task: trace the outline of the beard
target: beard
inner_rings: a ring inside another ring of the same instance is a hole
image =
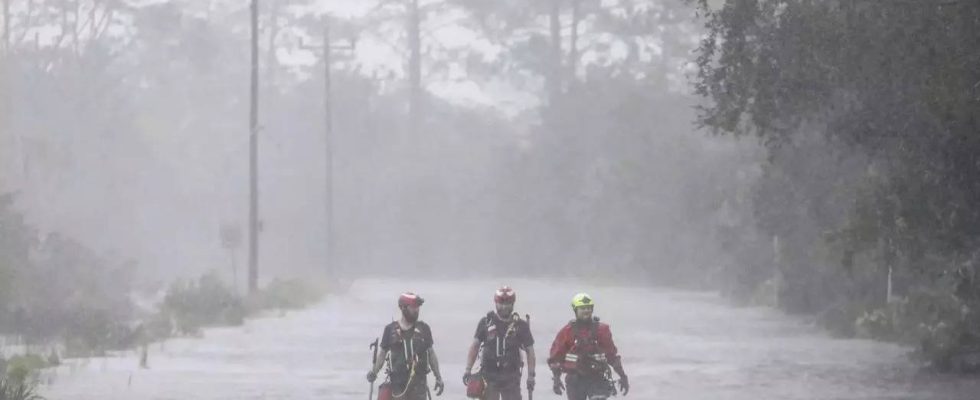
[[[402,308],[401,312],[403,317],[407,322],[411,323],[415,323],[418,319],[419,315],[417,312],[413,312],[409,310],[406,308]]]
[[[510,318],[512,314],[514,309],[512,305],[508,305],[504,306],[500,305],[496,305],[496,310],[497,316],[502,319]]]

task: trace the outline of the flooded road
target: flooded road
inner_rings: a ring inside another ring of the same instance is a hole
[[[431,325],[447,388],[441,399],[465,399],[461,378],[466,352],[478,320],[490,309],[494,289],[501,284],[513,285],[518,294],[516,312],[529,313],[539,355],[537,399],[560,398],[550,392],[550,378],[542,359],[556,333],[572,316],[568,302],[576,292],[587,291],[597,300],[596,315],[610,324],[632,383],[631,399],[977,399],[980,387],[977,380],[921,374],[907,361],[905,349],[894,345],[861,340],[835,340],[802,321],[762,308],[734,308],[715,295],[658,289],[594,287],[571,282],[515,280],[501,281],[423,282],[364,280],[355,282],[348,294],[330,297],[308,310],[252,320],[243,327],[208,329],[203,338],[175,339],[150,347],[149,369],[139,369],[136,353],[84,361],[73,360],[49,374],[53,382],[41,389],[47,399],[170,399],[179,400],[284,399],[366,399],[369,388],[364,376],[369,366],[369,344],[397,314],[397,294],[407,290],[418,292],[426,299],[421,318]]]

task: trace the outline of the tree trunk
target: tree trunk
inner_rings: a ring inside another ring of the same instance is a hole
[[[570,38],[570,45],[567,69],[568,73],[567,80],[571,83],[577,81],[577,68],[579,57],[577,45],[578,39],[578,28],[581,21],[580,8],[581,0],[572,0],[572,18]]]
[[[2,48],[4,52],[8,51],[10,46],[10,26],[11,22],[10,15],[10,0],[2,0],[3,2],[2,8],[3,18]]]
[[[269,34],[267,40],[265,74],[266,76],[264,85],[266,86],[266,102],[270,101],[269,96],[275,86],[275,75],[277,67],[276,48],[276,38],[280,30],[278,21],[280,12],[280,1],[272,1],[270,5],[268,23]]]
[[[72,12],[72,26],[71,30],[72,38],[72,47],[73,53],[76,58],[80,56],[79,22],[80,16],[80,0],[74,0],[74,8]]]
[[[418,0],[410,0],[409,7],[408,36],[410,51],[409,70],[410,88],[409,111],[409,118],[410,134],[413,138],[418,132],[422,117],[422,97],[421,74],[421,19]]]
[[[89,33],[89,40],[93,41],[97,34],[98,29],[97,16],[98,6],[98,2],[94,1],[90,10],[89,11],[88,27]]]
[[[561,0],[551,0],[551,9],[549,14],[551,43],[551,63],[546,80],[548,95],[549,105],[554,106],[561,93],[562,80],[561,82],[562,60],[560,14],[561,5],[560,4]]]

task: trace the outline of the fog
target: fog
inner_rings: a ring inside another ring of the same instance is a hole
[[[390,321],[379,309],[356,304],[425,288],[437,293],[472,293],[515,282],[567,300],[586,288],[610,296],[615,311],[655,297],[659,308],[692,309],[681,333],[642,319],[670,317],[643,309],[628,315],[626,348],[658,345],[650,336],[688,345],[692,364],[765,371],[757,375],[720,372],[712,392],[724,398],[806,398],[806,388],[826,387],[820,398],[958,397],[959,389],[943,392],[945,373],[980,372],[980,252],[978,84],[980,5],[964,0],[896,3],[786,0],[264,0],[0,0],[0,370],[56,396],[88,396],[115,390],[119,377],[134,373],[112,357],[146,357],[169,343],[220,348],[221,360],[249,357],[225,348],[255,323],[274,332],[277,317],[301,344],[286,353],[307,350],[316,331],[349,344],[379,334],[364,327]],[[775,335],[802,363],[786,376],[771,371],[785,361],[759,343],[745,365],[700,346],[744,318],[755,321],[721,341],[721,352],[737,352],[739,342]],[[672,357],[653,350],[626,360],[676,398],[695,398],[696,384],[667,385]],[[153,392],[207,355],[178,352],[161,354],[163,364],[181,372],[138,389]],[[462,325],[478,300],[458,300],[431,320]],[[67,370],[101,384],[58,386]],[[337,376],[362,376],[361,367],[325,366]],[[115,375],[96,377],[89,360],[102,360]],[[335,338],[321,329],[350,323],[358,327]],[[811,386],[790,384],[809,373],[828,373]],[[275,352],[275,339],[263,336],[257,352]],[[541,338],[548,341],[564,317],[554,319]],[[854,371],[844,377],[813,364]],[[536,293],[534,307],[557,300]],[[314,394],[288,391],[285,397],[308,398]],[[450,354],[460,363],[465,342]],[[748,389],[771,382],[772,392]],[[217,397],[258,393],[230,391]],[[693,367],[694,374],[721,370]]]
[[[411,132],[404,5],[366,6],[364,2],[278,2],[263,3],[260,15],[258,177],[261,229],[258,260],[262,276],[327,269],[322,34],[325,14],[332,28],[333,173],[336,250],[334,271],[400,274],[493,274],[497,271],[642,271],[652,264],[673,264],[679,269],[711,264],[712,242],[703,238],[722,197],[704,178],[728,181],[752,154],[751,146],[695,133],[691,120],[696,99],[686,94],[686,58],[697,44],[697,26],[676,16],[666,33],[614,33],[621,27],[600,19],[627,11],[627,6],[589,9],[582,17],[575,64],[559,74],[568,95],[554,106],[560,114],[545,117],[547,11],[501,4],[499,12],[480,5],[422,4],[425,14],[421,64],[423,97],[417,132]],[[79,23],[85,25],[93,15],[100,26],[65,32],[58,18],[75,18],[73,7],[11,5],[13,38],[8,58],[4,180],[7,192],[17,192],[17,207],[42,235],[61,232],[100,253],[137,262],[140,273],[168,278],[228,267],[231,258],[218,236],[222,224],[248,232],[248,131],[249,67],[247,6],[233,2],[176,2],[79,3]],[[664,11],[693,17],[691,9],[672,3]],[[241,264],[248,258],[246,242],[234,250]]]

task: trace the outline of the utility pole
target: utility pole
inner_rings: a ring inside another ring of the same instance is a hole
[[[260,226],[258,217],[259,213],[258,162],[258,94],[258,0],[251,0],[251,62],[250,113],[250,133],[249,137],[250,163],[249,244],[249,258],[248,283],[249,293],[254,294],[258,289],[258,269],[259,235]]]
[[[329,18],[324,16],[323,27],[323,50],[324,76],[324,95],[323,102],[324,106],[325,178],[325,230],[326,236],[325,240],[326,254],[325,262],[328,275],[336,272],[335,239],[335,222],[333,205],[334,201],[333,188],[333,115],[332,92],[332,67],[331,44]]]
[[[10,103],[9,98],[8,91],[6,87],[7,74],[3,69],[8,57],[10,45],[10,24],[11,24],[9,0],[0,0],[2,3],[2,15],[3,19],[2,42],[0,42],[0,75],[0,107],[0,120],[6,120],[8,109]],[[20,178],[26,180],[24,164],[24,154],[23,149],[18,140],[15,146],[17,154],[18,165],[20,173]],[[7,179],[12,177],[8,175],[0,173],[0,190],[9,190],[13,187],[8,185]],[[7,134],[6,131],[0,131],[0,145],[7,145],[8,136],[12,139],[18,134],[12,133]],[[5,156],[1,150],[0,157]]]
[[[325,244],[325,270],[329,274],[337,271],[336,246],[336,228],[334,208],[334,159],[335,149],[333,123],[332,75],[333,55],[334,50],[346,50],[352,52],[356,49],[355,38],[350,38],[348,45],[334,45],[331,36],[330,16],[323,16],[323,25],[322,42],[319,49],[322,53],[324,88],[323,96],[325,161],[324,165],[325,179]],[[306,48],[301,42],[300,46]],[[316,50],[312,46],[310,50]]]

